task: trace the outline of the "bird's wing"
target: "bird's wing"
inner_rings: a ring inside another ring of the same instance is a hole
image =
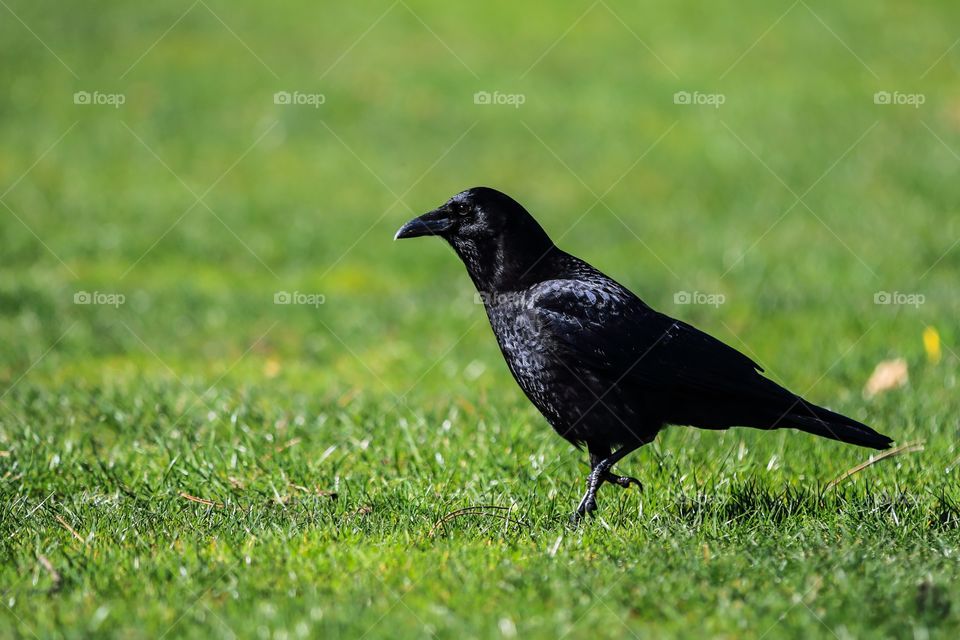
[[[763,369],[742,353],[688,324],[652,310],[623,287],[572,280],[558,280],[544,283],[532,297],[529,311],[533,316],[544,348],[563,358],[571,367],[581,369],[608,383],[640,384],[649,389],[684,394],[701,392],[742,395],[747,385],[751,393],[764,392],[779,396],[785,390],[758,374]]]
[[[530,312],[539,334],[541,345],[584,378],[598,381],[608,390],[615,386],[630,394],[637,394],[659,420],[672,424],[683,424],[709,428],[724,428],[737,425],[761,428],[791,427],[840,441],[880,449],[889,447],[892,441],[862,423],[804,400],[761,374],[763,368],[733,348],[683,322],[654,311],[616,283],[566,280],[544,283],[531,298]]]

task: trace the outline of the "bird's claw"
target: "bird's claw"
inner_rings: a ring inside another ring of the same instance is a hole
[[[605,481],[619,486],[626,489],[632,485],[636,485],[639,490],[643,491],[643,485],[638,479],[628,476],[620,476],[609,473],[604,477]]]
[[[570,518],[570,523],[575,526],[579,524],[588,514],[592,514],[597,508],[595,497],[588,492],[588,494],[584,496],[577,508]]]
[[[588,516],[593,517],[596,508],[595,504],[590,508],[579,507],[569,518],[569,525],[576,528],[587,519]]]

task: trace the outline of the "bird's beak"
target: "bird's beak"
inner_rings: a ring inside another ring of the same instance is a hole
[[[428,235],[439,235],[453,226],[453,222],[447,211],[441,208],[427,213],[411,220],[402,226],[396,233],[394,239],[413,238]]]

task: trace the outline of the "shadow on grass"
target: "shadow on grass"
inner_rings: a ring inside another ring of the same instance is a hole
[[[674,512],[679,519],[693,526],[721,523],[745,523],[779,525],[792,521],[811,518],[815,519],[852,518],[865,522],[881,520],[902,527],[910,526],[914,528],[924,522],[926,529],[960,529],[960,504],[943,490],[939,494],[898,492],[877,489],[870,485],[825,491],[822,487],[798,487],[772,488],[756,480],[747,480],[733,485],[726,491],[707,489],[694,495],[683,495],[676,501]]]

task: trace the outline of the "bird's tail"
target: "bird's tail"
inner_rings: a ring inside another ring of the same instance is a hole
[[[893,442],[891,438],[879,433],[870,427],[855,420],[798,398],[797,402],[790,412],[781,418],[776,427],[790,427],[820,436],[855,445],[877,449],[888,449]]]

